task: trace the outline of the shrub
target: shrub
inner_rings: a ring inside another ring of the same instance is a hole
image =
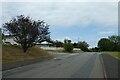
[[[87,42],[83,41],[79,41],[78,44],[78,46],[81,50],[86,52],[89,51],[88,46],[89,48],[89,44]]]
[[[69,52],[73,52],[73,46],[69,40],[68,42],[64,43],[64,51]]]

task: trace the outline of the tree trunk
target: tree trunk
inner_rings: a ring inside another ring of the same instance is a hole
[[[27,49],[28,48],[23,48],[24,53],[26,53]]]
[[[21,44],[22,48],[24,53],[26,53],[26,52],[28,48],[25,44]]]

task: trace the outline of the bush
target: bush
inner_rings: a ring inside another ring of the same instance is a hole
[[[83,51],[85,52],[89,51],[88,46],[89,48],[89,44],[87,42],[83,41],[79,41],[78,43],[78,47]]]
[[[67,52],[71,52],[69,53],[73,52],[73,46],[71,42],[71,40],[65,39],[64,42],[64,51]]]
[[[64,46],[64,50],[67,52],[73,52],[73,45],[70,43],[65,43]]]

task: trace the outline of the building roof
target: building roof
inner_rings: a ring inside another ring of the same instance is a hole
[[[41,44],[53,44],[51,43],[46,41],[42,41],[44,42],[41,42]]]

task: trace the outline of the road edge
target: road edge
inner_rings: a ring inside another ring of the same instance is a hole
[[[100,59],[102,66],[104,76],[105,80],[107,80],[107,76],[104,64],[102,56],[102,54],[100,54],[99,58],[100,56]]]
[[[17,61],[12,63],[2,64],[2,71],[6,71],[9,70],[20,67],[33,64],[44,61],[49,60],[54,58],[50,55],[48,56],[40,57],[32,59],[29,59],[25,61]]]

